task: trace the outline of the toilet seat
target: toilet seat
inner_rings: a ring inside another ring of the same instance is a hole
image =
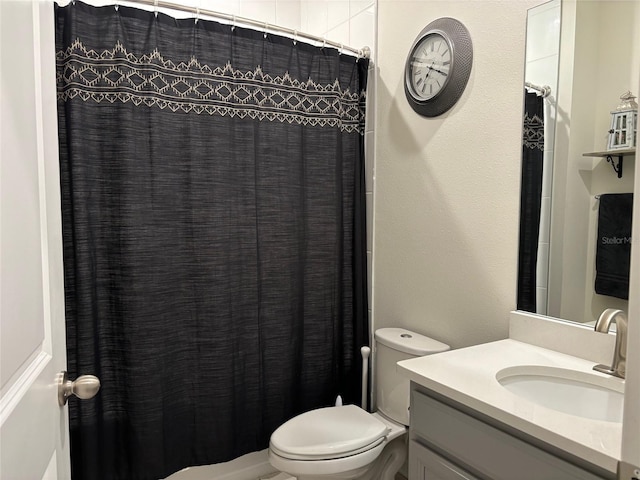
[[[321,408],[304,413],[286,422],[271,435],[270,448],[277,456],[293,460],[326,460],[337,459],[358,454],[373,449],[384,442],[386,436],[390,429],[385,423],[355,405]]]
[[[292,454],[288,452],[279,450],[271,444],[269,448],[275,454],[285,459],[305,461],[315,461],[334,460],[352,456],[371,450],[385,442],[386,438],[383,437],[370,444],[359,448],[355,450],[351,450],[342,452],[334,452],[330,454],[321,456],[317,455],[300,455]]]
[[[269,452],[269,461],[273,467],[281,471],[295,476],[306,475],[326,475],[341,474],[352,471],[365,470],[378,458],[386,444],[383,440],[380,444],[370,449],[359,454],[344,457],[325,460],[294,460],[278,456],[271,448]]]

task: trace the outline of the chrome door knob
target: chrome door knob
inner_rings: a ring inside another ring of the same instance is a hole
[[[71,395],[74,395],[81,399],[91,399],[97,394],[100,388],[100,380],[95,375],[83,375],[79,377],[74,381],[68,380],[68,375],[66,371],[63,371],[58,374],[57,385],[58,383],[58,402],[60,406],[64,406]]]

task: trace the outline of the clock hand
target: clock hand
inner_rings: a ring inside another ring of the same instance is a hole
[[[431,67],[427,67],[431,69],[429,70],[433,70],[441,74],[446,76],[447,74],[448,76],[448,72],[445,72],[441,70]]]
[[[424,78],[425,85],[431,71],[432,67],[434,63],[433,61],[431,64],[432,65],[427,67],[427,72]]]

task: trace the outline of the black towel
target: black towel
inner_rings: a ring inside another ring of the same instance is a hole
[[[623,194],[605,194],[600,196],[598,220],[598,234],[596,258],[596,270],[595,293],[624,299],[628,299],[631,244],[631,233],[633,198],[633,193]]]

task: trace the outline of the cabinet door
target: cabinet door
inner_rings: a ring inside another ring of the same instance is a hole
[[[409,480],[479,480],[478,478],[463,470],[415,441],[411,441],[409,457],[410,461],[409,472]]]

